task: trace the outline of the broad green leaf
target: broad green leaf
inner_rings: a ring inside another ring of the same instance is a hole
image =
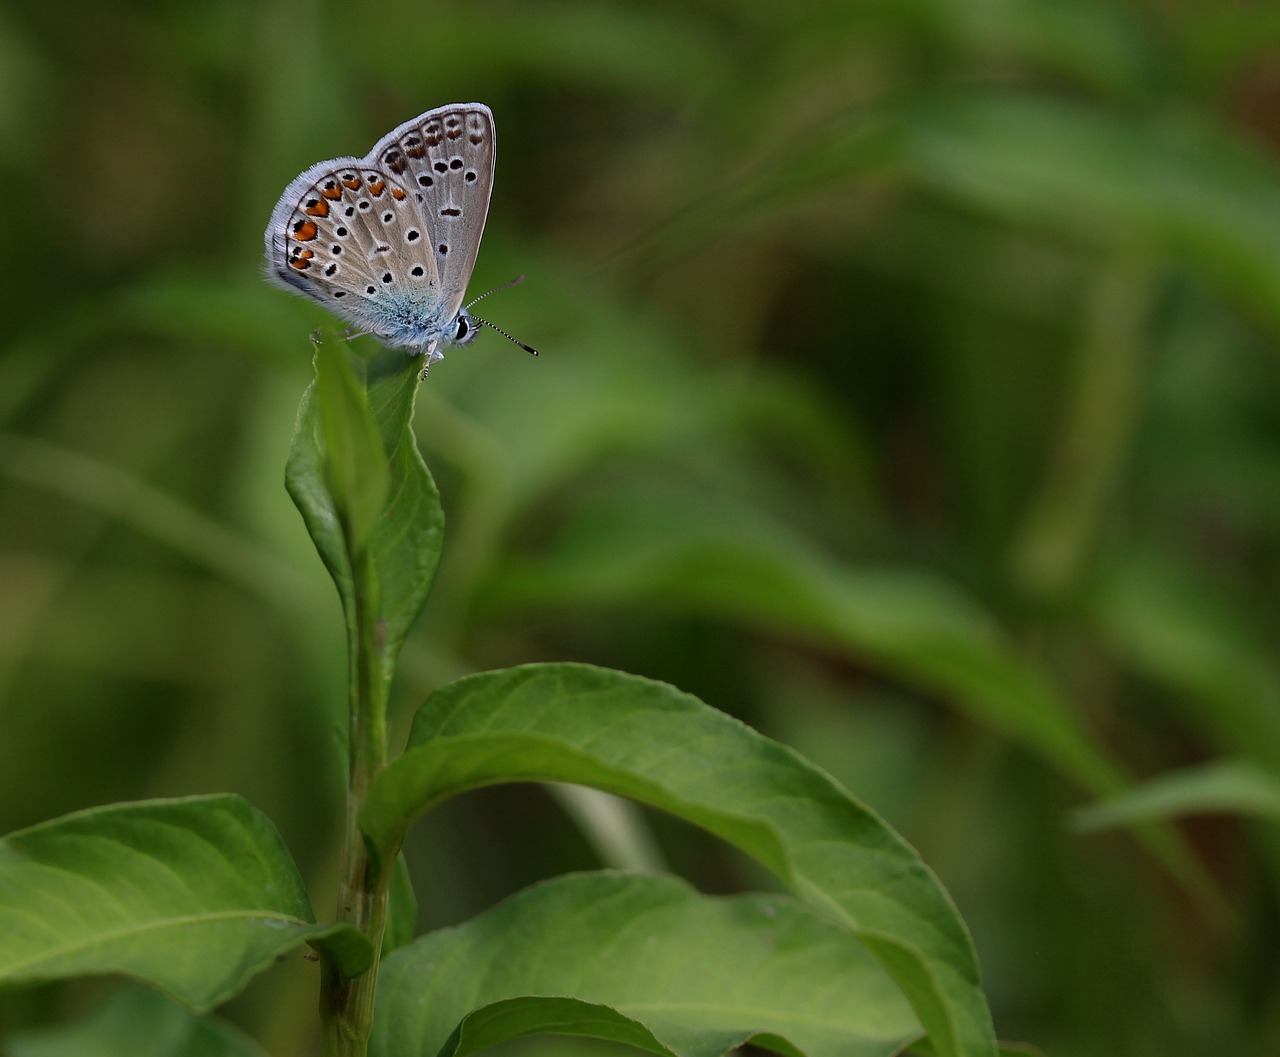
[[[701,895],[681,880],[666,876],[599,873],[561,877],[533,886],[463,925],[424,936],[386,961],[382,968],[371,1057],[463,1056],[504,1040],[540,1032],[589,1036],[623,1042],[663,1055],[715,1057],[746,1041],[812,1057],[888,1057],[920,1034],[919,1022],[891,979],[848,932],[786,896],[754,895],[720,898]]]
[[[841,564],[776,521],[741,506],[680,496],[679,518],[670,516],[671,502],[643,491],[623,488],[585,504],[546,558],[502,570],[488,589],[488,604],[505,610],[631,606],[703,613],[765,630],[818,641],[956,706],[975,721],[1030,749],[1093,795],[1113,795],[1128,784],[1123,771],[1088,739],[1065,697],[1036,665],[1018,655],[991,618],[976,603],[942,578],[917,569],[860,567]],[[1220,897],[1177,833],[1153,829],[1139,837],[1210,914],[1219,908]]]
[[[266,1057],[266,1053],[254,1041],[230,1025],[216,1018],[197,1016],[157,992],[133,986],[113,993],[86,1018],[74,1024],[18,1033],[4,1041],[5,1057]]]
[[[465,1018],[459,1028],[439,1050],[439,1057],[463,1057],[503,1042],[539,1034],[591,1038],[658,1054],[664,1057],[680,1057],[684,1054],[717,1057],[749,1040],[750,1034],[736,1033],[726,1036],[712,1031],[698,1032],[697,1045],[666,1045],[647,1028],[641,1020],[628,1017],[609,1006],[551,995],[536,995],[492,1003],[479,1008]]]
[[[383,510],[389,485],[389,468],[367,400],[367,395],[355,373],[357,365],[348,349],[334,339],[315,341],[316,398],[323,456],[322,462],[327,490],[345,530],[349,555],[363,551]]]
[[[239,992],[251,977],[305,941],[322,950],[348,976],[361,972],[371,960],[368,941],[349,925],[317,926],[298,872],[270,820],[237,796],[217,795],[116,805],[79,812],[11,834],[0,841],[0,986],[108,973],[122,973],[155,985],[199,1012],[210,1009]]]
[[[382,678],[389,680],[408,630],[424,604],[438,565],[443,535],[443,515],[436,487],[420,455],[411,425],[421,361],[398,350],[378,349],[366,357],[362,381],[390,470],[390,482],[385,504],[369,544],[379,583],[377,620],[383,633]],[[349,628],[354,628],[355,603],[351,569],[336,511],[325,482],[317,397],[314,384],[304,393],[286,472],[286,485],[339,592]]]
[[[1118,797],[1080,809],[1074,813],[1074,822],[1080,830],[1092,831],[1158,819],[1167,819],[1190,814],[1223,813],[1252,815],[1280,822],[1280,780],[1257,765],[1241,761],[1222,761],[1162,775]]]
[[[376,778],[360,821],[374,849],[395,850],[410,822],[434,803],[471,788],[510,781],[555,780],[593,786],[654,805],[709,830],[751,854],[784,878],[798,895],[851,930],[894,977],[944,1055],[989,1055],[995,1046],[970,937],[945,892],[913,850],[869,810],[826,775],[789,750],[669,685],[584,665],[554,664],[529,666],[472,676],[444,687],[429,698],[415,717],[408,750]]]

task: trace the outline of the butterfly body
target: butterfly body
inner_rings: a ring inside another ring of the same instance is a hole
[[[444,348],[473,341],[481,324],[461,307],[484,229],[492,186],[496,147],[492,114],[484,104],[468,103],[434,108],[392,130],[364,158],[342,157],[312,165],[289,184],[273,211],[265,236],[268,274],[278,284],[318,300],[359,332],[375,335],[386,344],[424,356],[428,364],[442,358]]]

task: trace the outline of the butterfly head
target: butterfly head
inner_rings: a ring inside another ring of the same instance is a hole
[[[465,345],[471,343],[477,337],[482,325],[479,321],[464,310],[459,312],[446,331],[444,338],[444,343],[450,345]]]

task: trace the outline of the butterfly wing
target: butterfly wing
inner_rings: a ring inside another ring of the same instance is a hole
[[[475,262],[488,213],[496,154],[496,143],[492,112],[481,103],[465,103],[434,108],[394,129],[375,146],[366,159],[420,198],[423,226],[430,235],[430,249],[439,283],[441,318],[450,322],[460,309]]]
[[[318,163],[292,181],[275,207],[265,235],[269,274],[274,281],[311,296],[354,326],[377,334],[392,344],[407,344],[388,311],[398,302],[426,313],[438,310],[442,294],[429,232],[423,220],[416,194],[378,169],[369,160],[346,157]]]
[[[484,104],[472,103],[438,107],[402,124],[378,142],[365,158],[343,157],[315,164],[291,182],[275,207],[265,235],[269,275],[275,282],[314,298],[360,330],[374,333],[389,344],[434,351],[458,312],[474,265],[487,216],[496,152],[492,113]]]

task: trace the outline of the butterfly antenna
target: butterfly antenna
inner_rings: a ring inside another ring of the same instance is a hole
[[[492,329],[506,338],[530,354],[535,356],[539,355],[537,350],[525,343],[520,341],[505,331],[486,320],[472,314],[471,318],[476,322]],[[492,294],[519,284],[524,281],[525,277],[522,273],[513,279],[478,296],[463,306],[463,311],[469,310],[472,305]]]
[[[488,327],[505,337],[510,341],[535,357],[539,355],[537,350],[529,345],[515,338],[509,333],[486,320],[474,315],[470,315],[471,319],[478,323]]]
[[[518,285],[524,281],[525,277],[522,273],[513,279],[490,290],[485,293],[478,296],[463,306],[463,311],[468,310],[472,305],[496,292]]]

